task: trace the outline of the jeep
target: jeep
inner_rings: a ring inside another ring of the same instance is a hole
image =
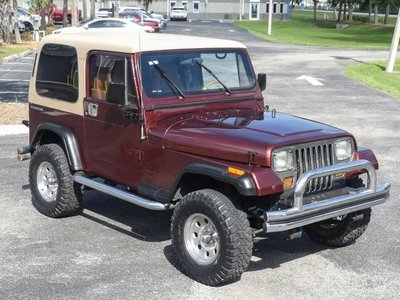
[[[358,145],[350,133],[330,126],[271,110],[264,103],[262,92],[266,87],[266,74],[255,74],[245,46],[239,42],[196,37],[165,35],[156,36],[140,32],[95,35],[86,33],[46,36],[39,44],[29,88],[29,144],[17,150],[19,160],[30,159],[29,176],[33,206],[42,214],[55,218],[79,214],[85,189],[96,190],[151,210],[173,210],[171,222],[171,241],[183,272],[198,282],[208,285],[218,285],[238,280],[249,265],[254,242],[278,235],[293,238],[304,232],[315,242],[332,247],[340,247],[352,243],[364,233],[370,220],[372,206],[385,202],[389,197],[390,183],[377,184],[376,173],[378,162],[372,151]]]

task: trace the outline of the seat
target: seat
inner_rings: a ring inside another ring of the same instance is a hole
[[[106,95],[106,100],[109,102],[123,105],[125,102],[125,88],[126,90],[125,83],[125,60],[117,60],[114,64],[110,74],[110,79],[107,90]]]
[[[109,69],[108,67],[100,67],[95,78],[94,76],[93,82],[93,86],[91,89],[91,96],[98,99],[103,100],[107,99],[106,98],[107,82],[107,76]]]

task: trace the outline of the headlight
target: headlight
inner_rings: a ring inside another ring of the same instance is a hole
[[[335,148],[336,158],[339,162],[340,161],[346,160],[351,158],[353,153],[352,144],[351,140],[347,139],[343,140],[341,140],[335,141]]]
[[[284,150],[276,152],[273,155],[273,167],[277,172],[281,172],[288,171],[293,169],[293,154],[291,150]]]

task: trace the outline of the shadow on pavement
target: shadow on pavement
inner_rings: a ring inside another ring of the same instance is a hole
[[[173,211],[151,211],[110,196],[101,193],[96,191],[84,191],[83,210],[80,215],[88,219],[101,225],[138,239],[149,242],[162,242],[170,239],[170,222]]]

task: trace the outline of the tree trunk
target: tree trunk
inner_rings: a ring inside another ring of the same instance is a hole
[[[317,20],[317,0],[313,0],[314,6],[314,21],[316,24]]]
[[[350,2],[349,0],[348,11],[348,18],[349,22],[352,22],[353,20],[353,6]]]
[[[344,21],[348,20],[346,18],[347,6],[347,2],[344,2],[343,15],[343,21]]]
[[[384,23],[385,25],[388,24],[388,20],[390,9],[390,5],[388,2],[385,7],[385,12]]]
[[[50,1],[49,5],[48,6],[48,26],[54,26],[54,16],[55,8],[54,1]]]
[[[87,11],[87,0],[82,0],[82,6],[83,20],[87,20],[88,16]]]
[[[374,4],[374,23],[377,24],[378,22],[378,5],[376,4]]]
[[[68,0],[63,0],[63,27],[69,26],[68,25]]]
[[[95,17],[95,0],[89,0],[91,1],[90,4],[91,4],[90,7],[90,18],[92,21]]]
[[[46,30],[46,17],[45,8],[41,8],[43,9],[40,9],[40,15],[41,19],[40,22],[41,22],[40,26],[40,30]]]
[[[372,14],[372,7],[371,0],[369,0],[369,1],[368,10],[369,8],[368,14],[368,18],[370,24],[371,22],[372,18],[371,20]]]
[[[78,5],[77,0],[72,0],[71,3],[71,25],[74,26],[78,26],[78,15],[77,11]]]
[[[11,11],[10,2],[9,0],[0,0],[0,16],[2,21],[1,22],[1,28],[3,39],[3,44],[10,44],[11,42],[12,33],[12,29],[9,16],[11,15]]]
[[[339,11],[338,16],[337,23],[340,23],[341,22],[342,8],[343,4],[341,1],[339,4]]]
[[[17,0],[14,0],[12,1],[13,5],[13,21],[14,27],[15,43],[21,43],[21,36],[19,30],[19,24],[18,15],[17,6],[18,8]]]

